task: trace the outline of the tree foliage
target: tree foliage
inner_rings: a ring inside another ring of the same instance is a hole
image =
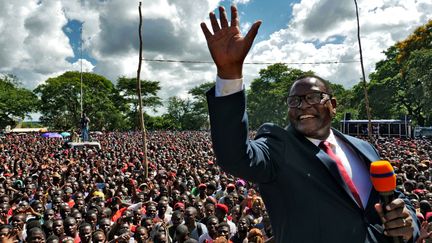
[[[287,116],[287,109],[286,100],[288,96],[289,90],[294,81],[298,79],[298,78],[307,74],[312,74],[312,72],[305,72],[301,70],[290,68],[284,64],[275,64],[267,67],[267,68],[260,70],[258,78],[252,81],[250,88],[247,93],[248,103],[248,113],[250,125],[252,128],[256,128],[265,122],[271,122],[279,125],[284,126],[288,123]]]
[[[138,95],[137,94],[137,82],[136,78],[132,78],[120,77],[117,81],[116,87],[119,95],[118,100],[118,105],[123,104],[126,109],[126,114],[129,128],[136,129],[140,127]],[[141,80],[141,91],[142,103],[145,108],[152,109],[154,112],[156,108],[161,106],[162,104],[160,97],[157,96],[157,92],[161,89],[159,81],[155,81]],[[146,124],[149,122],[145,119]]]
[[[430,71],[432,68],[432,20],[426,24],[418,28],[408,37],[404,40],[395,44],[386,51],[386,59],[377,63],[375,72],[370,75],[371,81],[369,87],[371,94],[371,106],[374,117],[398,118],[406,114],[413,119],[414,124],[422,126],[430,124],[431,120],[430,115],[432,111],[431,104],[429,100],[432,95],[432,72]]]
[[[29,90],[19,87],[20,83],[16,77],[12,75],[5,75],[2,77],[0,77],[0,128],[3,128],[9,125],[12,127],[16,126],[17,119],[24,119],[28,113],[36,110],[37,106],[37,99],[36,95]]]
[[[42,115],[40,119],[44,123],[55,129],[63,130],[78,129],[81,114],[80,97],[80,93],[81,85],[79,72],[67,72],[57,77],[50,78],[36,88],[35,92],[40,95],[40,108]],[[83,80],[82,84],[83,92],[83,110],[91,120],[91,130],[97,130],[106,129],[111,130],[120,128],[125,126],[124,121],[124,115],[120,112],[119,108],[114,101],[118,96],[115,88],[111,81],[102,76],[91,73],[83,73]]]
[[[170,120],[176,129],[183,130],[198,130],[202,129],[205,125],[206,121],[206,117],[204,118],[198,111],[194,109],[195,105],[194,101],[190,99],[182,99],[175,96],[168,99],[168,114],[163,118]]]

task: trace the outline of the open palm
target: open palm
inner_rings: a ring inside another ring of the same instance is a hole
[[[222,78],[233,79],[242,77],[242,67],[244,60],[252,45],[259,28],[261,21],[255,22],[245,37],[240,34],[239,23],[237,9],[234,5],[231,8],[231,25],[229,26],[224,7],[219,7],[220,17],[220,26],[213,11],[209,15],[213,31],[213,35],[204,23],[201,23],[201,27],[207,41],[209,50],[218,70],[218,75]]]

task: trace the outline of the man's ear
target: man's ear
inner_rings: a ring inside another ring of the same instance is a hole
[[[331,111],[332,117],[335,117],[336,113],[336,111],[337,103],[336,98],[332,98],[331,97],[330,102],[332,106]]]
[[[330,100],[331,104],[334,109],[337,107],[337,103],[336,98],[332,97]]]

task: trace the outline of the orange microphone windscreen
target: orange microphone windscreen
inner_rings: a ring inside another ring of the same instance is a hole
[[[376,191],[381,192],[387,192],[394,191],[396,187],[396,176],[395,174],[392,166],[388,161],[380,160],[381,161],[376,161],[371,163],[370,170],[370,175],[372,183]]]

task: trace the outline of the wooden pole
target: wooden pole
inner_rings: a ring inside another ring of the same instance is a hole
[[[143,108],[141,92],[141,82],[140,77],[142,61],[142,19],[141,6],[141,2],[139,2],[139,27],[138,31],[139,35],[139,59],[137,73],[137,91],[139,106],[139,111],[140,125],[142,137],[143,147],[143,158],[144,174],[144,178],[145,180],[148,176],[148,169],[147,150],[146,135],[146,131],[144,123]]]
[[[362,81],[364,92],[365,100],[365,104],[368,121],[368,137],[370,141],[370,142],[374,142],[373,139],[372,133],[371,116],[369,102],[367,88],[367,83],[364,68],[362,50],[360,34],[360,28],[359,17],[357,1],[355,0],[354,0],[356,8],[357,26],[357,33],[359,48],[361,66],[362,74]]]

